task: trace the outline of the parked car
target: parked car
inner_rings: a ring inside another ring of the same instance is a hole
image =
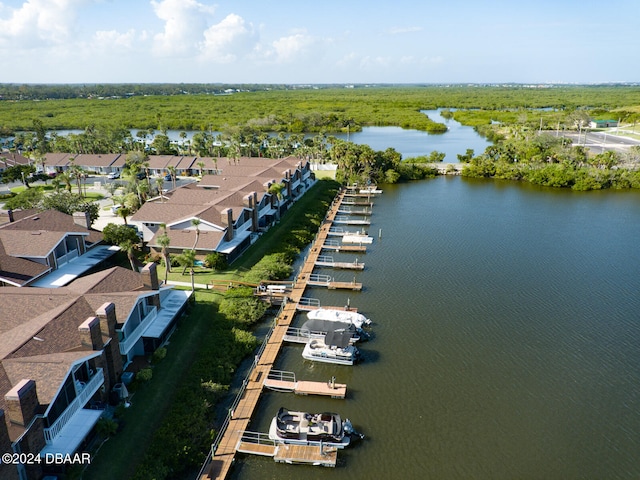
[[[116,171],[114,172],[110,172],[107,176],[108,179],[116,179],[120,178],[120,173]]]
[[[164,180],[167,181],[171,181],[172,179],[172,177],[170,173],[168,173],[164,176]]]

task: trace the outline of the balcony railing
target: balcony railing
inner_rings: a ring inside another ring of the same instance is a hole
[[[85,405],[104,383],[104,378],[103,369],[99,368],[96,373],[82,389],[71,403],[65,410],[56,420],[51,427],[44,429],[45,440],[47,444],[51,444],[55,438],[78,410],[82,409]]]
[[[75,249],[70,251],[66,254],[56,258],[56,260],[58,267],[59,267],[73,260],[79,256],[78,249]]]
[[[138,341],[141,338],[142,334],[148,325],[156,318],[157,314],[157,307],[153,306],[150,311],[142,320],[139,325],[120,342],[120,351],[122,355],[126,355],[133,347]]]

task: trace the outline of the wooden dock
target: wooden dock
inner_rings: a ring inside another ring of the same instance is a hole
[[[272,457],[276,462],[292,464],[304,464],[317,465],[329,467],[335,467],[337,462],[337,449],[333,447],[310,445],[294,445],[278,444],[267,438],[265,434],[256,432],[245,431],[240,433],[240,439],[236,446],[237,452]]]
[[[352,197],[354,198],[345,198],[342,203],[342,205],[353,206],[360,206],[373,207],[374,203],[373,201],[361,200],[356,197]]]
[[[336,383],[333,379],[327,382],[307,381],[300,381],[296,380],[295,373],[276,370],[272,370],[264,380],[263,385],[271,390],[285,392],[292,392],[299,395],[314,395],[327,396],[338,399],[344,399],[346,396],[347,385]]]
[[[337,252],[347,252],[366,253],[367,249],[366,245],[346,245],[341,243],[337,241],[328,239],[322,245],[321,249]]]
[[[336,262],[332,256],[320,255],[316,261],[315,266],[332,268],[339,269],[364,270],[365,265],[363,262],[359,262],[356,258],[355,262]]]
[[[363,208],[353,208],[349,206],[344,207],[343,205],[337,212],[338,214],[345,215],[367,216],[371,216],[372,212],[370,208],[361,209]]]
[[[317,260],[326,242],[328,232],[334,221],[340,204],[344,198],[345,190],[338,193],[329,210],[294,284],[289,291],[287,300],[282,306],[274,326],[256,358],[253,367],[220,430],[218,436],[212,445],[210,454],[197,477],[201,480],[223,480],[227,477],[241,441],[243,432],[247,431],[250,422],[264,387],[264,380],[272,369],[284,341],[284,337],[294,318],[300,301],[308,284]],[[313,447],[301,450],[277,445],[278,452],[274,453],[274,459],[288,463],[310,463],[318,465],[335,465],[337,455],[336,451],[331,452],[328,448],[320,449],[315,446],[316,456],[312,458],[311,452]]]
[[[336,217],[334,221],[335,225],[370,225],[370,220],[366,218],[362,219],[360,218],[353,218],[343,216],[339,217]]]
[[[313,286],[325,287],[331,290],[338,289],[344,289],[348,290],[361,291],[363,287],[361,283],[355,282],[355,277],[353,282],[336,281],[328,275],[318,274],[310,274],[306,285]]]

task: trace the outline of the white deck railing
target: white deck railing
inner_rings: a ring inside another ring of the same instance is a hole
[[[55,438],[78,410],[82,409],[89,400],[98,390],[104,383],[104,378],[103,369],[99,368],[96,373],[82,389],[77,396],[65,410],[56,420],[51,427],[44,429],[45,440],[47,444],[51,444]]]
[[[141,338],[142,334],[148,325],[156,318],[157,314],[157,307],[153,306],[149,313],[144,317],[138,326],[123,339],[120,343],[120,351],[122,355],[126,355],[137,342]]]

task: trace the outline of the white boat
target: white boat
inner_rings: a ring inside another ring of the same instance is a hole
[[[320,413],[314,414],[298,411],[290,411],[282,406],[272,420],[269,430],[269,438],[274,441],[287,444],[306,445],[320,445],[338,448],[344,448],[350,444],[353,439],[361,439],[363,436],[355,431],[348,419],[343,421],[338,413]]]
[[[365,325],[369,325],[372,321],[364,316],[364,315],[354,311],[318,308],[311,310],[306,314],[309,319],[314,319],[331,320],[346,323],[352,323],[357,328],[361,328]]]
[[[382,190],[378,189],[376,185],[373,185],[362,188],[360,188],[359,191],[360,194],[382,194]]]
[[[312,338],[305,346],[302,353],[302,357],[308,360],[343,365],[354,365],[358,359],[359,355],[358,349],[350,343],[350,334],[346,332],[331,331],[326,334],[324,339]]]

